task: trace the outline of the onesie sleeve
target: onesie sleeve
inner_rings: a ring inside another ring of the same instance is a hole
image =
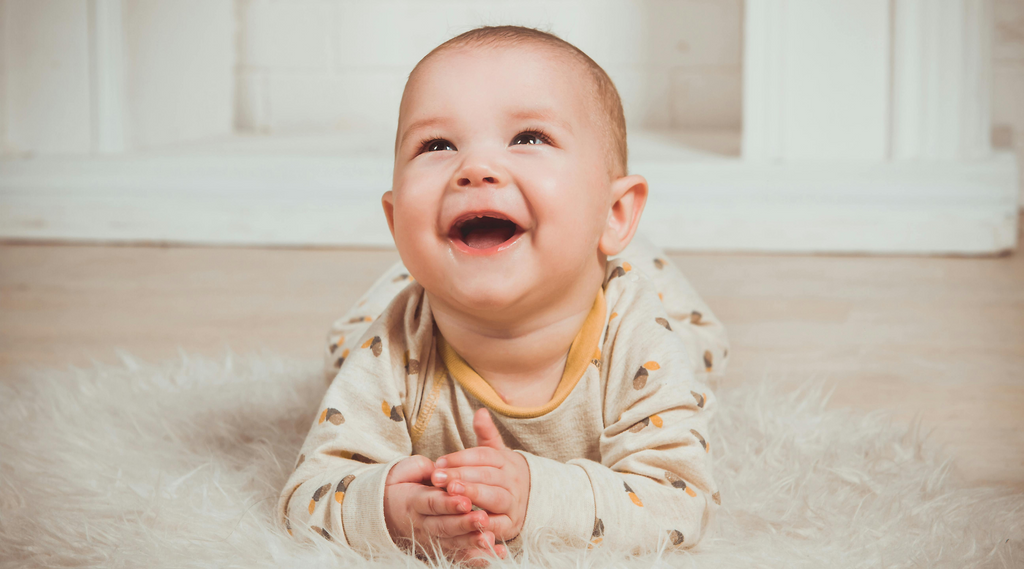
[[[720,500],[711,472],[711,441],[708,431],[708,415],[715,403],[714,394],[693,374],[683,340],[665,325],[666,312],[650,279],[636,270],[612,270],[608,298],[616,296],[611,289],[620,289],[617,301],[609,304],[610,319],[602,349],[607,376],[603,396],[604,429],[599,440],[600,462],[578,458],[563,464],[542,457],[527,456],[531,469],[531,504],[536,493],[557,494],[580,506],[547,512],[542,524],[559,529],[570,542],[579,539],[584,523],[591,546],[604,545],[639,552],[656,550],[662,546],[688,548],[700,542]],[[529,510],[524,528],[537,525]],[[586,475],[581,483],[577,474],[581,468]]]
[[[396,547],[385,525],[383,505],[385,481],[392,466],[412,453],[412,445],[403,405],[406,388],[404,371],[399,364],[407,347],[402,325],[406,310],[417,301],[413,294],[399,296],[353,345],[346,362],[329,387],[318,409],[295,466],[279,498],[278,512],[288,532],[293,536],[327,540],[367,556]]]
[[[398,261],[388,269],[348,311],[345,315],[338,319],[331,325],[326,338],[323,369],[325,381],[329,383],[335,378],[344,363],[352,353],[359,340],[371,325],[384,311],[400,292],[414,281],[402,262]]]
[[[671,330],[683,340],[690,365],[696,375],[701,379],[705,373],[719,376],[725,369],[729,353],[729,343],[725,328],[675,264],[657,247],[638,232],[631,243],[615,260],[620,264],[627,263],[648,275],[658,297],[665,309]]]

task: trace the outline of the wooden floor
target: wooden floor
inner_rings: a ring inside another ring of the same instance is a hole
[[[672,255],[726,325],[733,343],[727,381],[771,380],[785,390],[807,379],[821,379],[836,387],[830,406],[893,410],[903,422],[920,415],[924,425],[958,457],[958,471],[972,483],[1005,485],[1024,491],[1024,255],[987,259],[931,258],[711,255]],[[213,355],[261,349],[317,359],[326,328],[398,255],[387,251],[37,245],[0,244],[0,382],[23,366],[65,366],[117,361],[116,348],[150,360],[175,357],[180,350]]]

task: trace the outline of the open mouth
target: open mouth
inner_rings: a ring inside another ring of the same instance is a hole
[[[512,221],[492,214],[479,214],[459,221],[454,224],[451,231],[450,237],[463,243],[468,247],[474,249],[489,249],[500,245],[510,240],[520,232],[520,228]]]

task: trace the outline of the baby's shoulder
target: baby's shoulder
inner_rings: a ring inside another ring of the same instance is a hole
[[[640,311],[645,312],[658,309],[661,302],[660,296],[654,283],[649,274],[642,268],[622,259],[608,259],[605,270],[605,280],[603,286],[605,299],[609,312],[615,312],[621,316]]]
[[[433,322],[424,290],[418,283],[413,282],[399,292],[380,314],[354,315],[351,320],[352,331],[359,333],[343,340],[344,345],[334,349],[339,358],[334,383],[350,381],[354,378],[366,378],[392,374],[399,376],[406,376],[411,369],[417,369],[431,343],[433,332]]]
[[[642,269],[632,265],[627,261],[617,260],[608,264],[604,289],[607,309],[606,328],[602,343],[602,353],[618,359],[639,359],[641,364],[645,365],[665,359],[676,359],[685,355],[686,350],[681,338],[675,333],[682,323],[670,316],[652,279]]]

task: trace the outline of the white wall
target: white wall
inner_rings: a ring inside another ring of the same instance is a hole
[[[993,42],[993,104],[992,111],[993,133],[993,144],[998,148],[1013,148],[1016,154],[1019,168],[1024,173],[1024,0],[995,0],[994,7],[995,26]],[[1020,178],[1020,206],[1024,209],[1024,174]]]
[[[234,83],[231,72],[235,64],[235,15],[231,0],[130,0],[124,3],[125,68],[130,134],[129,147],[145,148],[227,134],[233,131]]]
[[[6,146],[46,154],[79,154],[89,152],[91,147],[91,108],[89,73],[88,2],[59,0],[6,1],[3,12],[5,99]]]
[[[0,130],[3,154],[20,156],[78,155],[146,148],[230,134],[233,129],[235,48],[235,16],[233,0],[0,0]]]
[[[266,132],[368,128],[393,130],[403,83],[414,64],[437,44],[478,25],[515,23],[548,29],[580,47],[608,71],[621,91],[630,127],[739,129],[741,121],[741,66],[742,0],[571,0],[555,2],[542,0],[477,2],[468,0],[359,2],[348,0],[238,0],[239,42],[236,124],[239,129]]]

